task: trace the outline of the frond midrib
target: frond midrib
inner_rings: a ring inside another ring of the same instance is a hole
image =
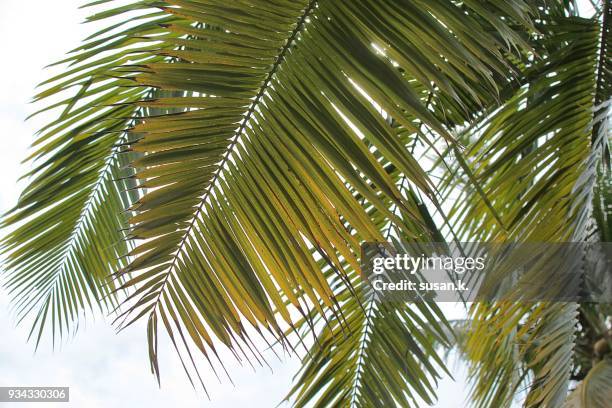
[[[604,91],[605,68],[608,52],[607,45],[609,32],[612,28],[610,26],[610,14],[612,13],[612,9],[610,7],[609,0],[604,0],[603,3],[602,16],[601,33],[597,63],[596,85],[595,104],[598,105],[604,101],[605,95],[603,95]]]
[[[361,379],[363,370],[364,362],[367,357],[367,348],[369,344],[368,334],[370,333],[374,318],[373,314],[375,311],[375,300],[372,299],[368,304],[368,308],[365,314],[365,320],[359,343],[359,348],[357,354],[357,361],[355,369],[355,375],[351,389],[351,396],[349,406],[355,408],[358,396],[358,391],[361,387]]]
[[[111,168],[116,164],[117,156],[119,152],[118,148],[113,148],[99,172],[95,182],[91,187],[91,191],[84,202],[82,209],[69,237],[63,248],[61,258],[61,263],[55,268],[57,272],[53,276],[52,281],[48,283],[44,293],[36,303],[46,304],[53,296],[61,279],[69,272],[68,262],[78,249],[79,238],[88,227],[86,221],[91,218],[96,210],[95,200],[102,191],[103,186],[110,180],[108,178],[111,174]],[[125,141],[128,132],[124,132],[122,136],[118,139],[118,145]],[[32,327],[29,337],[33,334],[34,327]],[[102,310],[101,298],[99,305]],[[36,304],[27,309],[31,310]],[[37,341],[37,345],[40,340],[40,336]],[[114,300],[110,297],[112,304]],[[41,331],[44,325],[41,325]]]

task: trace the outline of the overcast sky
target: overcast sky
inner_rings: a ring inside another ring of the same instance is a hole
[[[144,324],[137,325],[117,335],[104,317],[86,323],[74,338],[55,351],[45,344],[34,355],[34,345],[26,343],[27,331],[25,327],[16,327],[10,314],[7,296],[0,288],[0,386],[70,386],[70,404],[57,404],[58,407],[121,407],[125,406],[146,407],[275,407],[290,388],[292,376],[300,365],[296,358],[279,361],[270,356],[271,369],[242,367],[229,358],[227,367],[236,386],[225,380],[220,384],[210,372],[205,374],[211,400],[192,389],[167,340],[160,343],[162,386],[160,390],[149,371]],[[34,85],[49,77],[51,72],[41,67],[61,58],[67,50],[74,48],[95,27],[81,24],[87,10],[77,10],[84,0],[42,1],[0,0],[0,37],[2,41],[2,62],[0,70],[0,212],[4,212],[14,204],[23,185],[15,182],[27,169],[19,163],[24,157],[36,131],[49,117],[41,116],[24,123],[25,117],[35,109],[28,102],[34,92]],[[440,385],[438,407],[448,408],[463,407],[466,394],[465,370],[462,366],[450,365],[458,383],[446,378]],[[48,408],[54,404],[43,404]]]

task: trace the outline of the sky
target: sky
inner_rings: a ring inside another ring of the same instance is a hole
[[[224,408],[245,406],[252,407],[276,407],[290,388],[292,378],[299,368],[299,362],[295,357],[278,360],[270,354],[269,368],[242,367],[229,357],[226,364],[235,385],[224,379],[220,383],[210,371],[204,374],[210,398],[192,388],[167,339],[160,344],[162,384],[160,389],[149,371],[144,324],[137,324],[117,335],[105,316],[85,322],[74,338],[54,350],[44,343],[35,354],[33,343],[27,343],[27,327],[15,327],[6,293],[0,289],[0,386],[69,386],[71,403],[35,405],[33,407],[75,407],[100,408],[129,406],[154,408],[171,406]],[[25,157],[34,134],[51,117],[42,115],[28,121],[23,121],[36,107],[29,103],[36,84],[49,77],[55,71],[43,70],[44,66],[61,58],[68,50],[76,47],[95,27],[90,24],[80,24],[88,12],[77,8],[84,0],[39,1],[0,0],[0,34],[3,58],[0,70],[0,214],[14,205],[23,184],[15,182],[28,168],[20,162]],[[440,384],[438,408],[464,408],[467,394],[466,369],[461,364],[450,363],[456,381],[446,377]],[[27,407],[28,403],[20,403],[18,407]],[[9,406],[0,402],[0,407]]]

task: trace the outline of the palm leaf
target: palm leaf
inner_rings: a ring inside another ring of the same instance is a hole
[[[126,142],[130,136],[125,131],[139,111],[132,103],[142,98],[149,90],[132,87],[130,78],[121,77],[120,69],[127,61],[149,62],[161,59],[143,49],[133,49],[133,36],[155,33],[166,17],[156,13],[143,22],[143,16],[136,15],[115,26],[111,35],[105,29],[93,35],[80,47],[72,51],[69,57],[57,63],[65,67],[64,72],[42,83],[43,89],[35,96],[34,101],[51,99],[55,101],[38,112],[53,110],[58,112],[58,117],[42,128],[33,146],[33,152],[28,159],[33,169],[25,175],[29,181],[16,206],[4,216],[1,227],[11,230],[1,242],[6,272],[4,285],[14,300],[14,306],[18,322],[32,316],[33,323],[30,336],[34,335],[38,345],[46,325],[52,331],[54,340],[78,328],[79,316],[90,310],[112,311],[118,305],[114,282],[107,279],[112,272],[126,265],[125,256],[130,246],[125,239],[127,216],[124,211],[136,197],[133,190],[134,185],[126,177],[125,167],[131,159],[129,154],[121,154],[120,144]],[[91,21],[115,16],[119,12],[137,12],[141,7],[135,5],[112,11],[90,17]]]
[[[174,40],[174,48],[158,52],[177,61],[133,66],[138,84],[188,93],[192,96],[141,100],[139,106],[181,107],[187,112],[150,118],[133,129],[140,137],[130,148],[145,155],[134,162],[142,186],[151,190],[134,204],[131,235],[142,242],[130,254],[136,258],[123,272],[134,276],[124,287],[139,286],[135,295],[128,299],[121,327],[147,316],[153,372],[157,372],[155,340],[158,322],[162,322],[181,353],[195,369],[192,346],[207,355],[215,352],[214,337],[236,351],[249,342],[246,326],[262,328],[283,339],[283,328],[276,318],[291,326],[293,311],[308,317],[310,310],[339,310],[338,299],[311,254],[313,245],[341,276],[349,273],[340,260],[355,268],[360,241],[383,239],[365,210],[373,206],[390,220],[398,219],[385,201],[392,201],[422,230],[425,223],[416,205],[404,201],[383,166],[391,163],[430,200],[435,201],[431,182],[378,110],[382,109],[407,131],[418,132],[416,120],[452,142],[451,136],[424,103],[432,84],[410,80],[437,77],[447,96],[472,91],[472,104],[496,96],[495,79],[507,80],[510,64],[503,59],[501,37],[516,45],[522,43],[501,17],[476,2],[463,10],[448,2],[397,3],[389,2],[314,2],[297,4],[280,1],[232,6],[212,1],[175,0],[160,8],[191,22],[166,26],[168,33],[189,36]],[[524,25],[528,8],[521,1],[508,8],[495,3]],[[481,32],[463,29],[463,18],[482,25]],[[150,39],[170,43],[174,37],[155,36]],[[406,230],[402,233],[414,237],[415,231]],[[372,47],[373,41],[387,49]]]
[[[609,80],[600,81],[597,75],[606,71],[599,69],[606,54],[598,55],[598,44],[608,42],[606,33],[600,41],[600,22],[570,16],[553,18],[546,26],[539,27],[545,34],[539,48],[548,52],[545,61],[536,63],[527,69],[537,74],[500,109],[469,131],[466,140],[471,140],[468,161],[477,164],[473,174],[494,206],[502,225],[485,210],[485,204],[467,188],[450,215],[460,236],[475,240],[506,239],[531,242],[585,241],[597,170],[607,135],[591,138],[601,122],[607,115],[595,115],[597,98],[604,97],[600,84]],[[572,367],[573,343],[578,307],[574,304],[554,304],[526,305],[504,303],[495,305],[479,304],[473,310],[474,322],[466,348],[473,365],[472,373],[475,380],[473,395],[478,406],[509,406],[520,387],[527,383],[530,388],[525,401],[526,406],[559,406],[566,397]],[[458,179],[454,175],[448,191],[454,190]]]
[[[351,271],[350,284],[355,291],[348,290],[346,283],[336,279],[337,298],[341,303],[342,316],[329,313],[313,344],[303,359],[303,366],[294,379],[295,384],[287,398],[293,400],[295,407],[310,406],[419,406],[421,400],[431,404],[435,400],[437,380],[440,376],[439,371],[446,370],[439,352],[439,345],[448,346],[450,328],[436,303],[409,305],[382,301],[363,280],[359,272]],[[392,230],[401,235],[397,226],[388,226],[386,239],[390,238]]]

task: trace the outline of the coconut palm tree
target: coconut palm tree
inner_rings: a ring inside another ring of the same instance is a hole
[[[609,305],[549,302],[473,304],[467,323],[449,323],[436,303],[392,305],[367,296],[368,289],[359,272],[360,244],[379,241],[437,242],[449,240],[543,242],[610,241],[609,117],[611,82],[609,1],[596,4],[594,17],[579,17],[575,1],[513,0],[375,0],[338,1],[236,0],[142,0],[117,6],[110,0],[98,0],[89,21],[109,22],[59,63],[65,71],[43,83],[35,101],[48,100],[43,110],[57,110],[56,119],[40,130],[32,149],[29,182],[15,208],[4,216],[2,226],[9,231],[3,241],[5,289],[11,294],[18,319],[31,324],[30,337],[38,344],[44,334],[59,342],[91,313],[113,313],[119,330],[146,319],[151,372],[160,380],[157,340],[160,330],[168,335],[193,385],[206,387],[200,365],[224,366],[217,350],[225,346],[239,359],[262,362],[261,343],[298,353],[304,360],[288,398],[297,406],[412,406],[436,400],[436,380],[445,371],[444,350],[457,346],[471,366],[475,406],[508,407],[519,394],[527,407],[607,407],[611,385]]]

